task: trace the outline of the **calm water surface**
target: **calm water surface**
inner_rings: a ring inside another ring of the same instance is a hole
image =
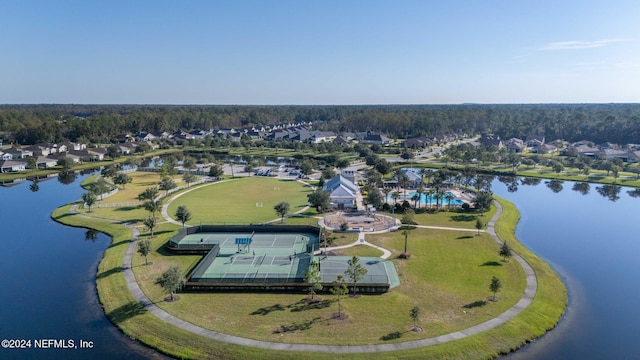
[[[565,316],[557,328],[536,342],[509,356],[514,359],[640,359],[638,343],[640,332],[640,258],[640,218],[638,214],[640,199],[628,195],[629,188],[621,188],[619,199],[614,202],[600,195],[597,190],[601,185],[591,184],[587,196],[572,190],[574,183],[564,181],[562,191],[555,193],[543,182],[536,186],[519,186],[518,192],[510,193],[503,184],[496,181],[493,188],[495,193],[515,203],[521,213],[521,219],[515,234],[524,245],[549,262],[559,273],[569,288],[569,306]]]
[[[79,185],[80,178],[70,185],[63,185],[55,179],[39,182],[39,192],[30,192],[29,181],[8,188],[0,186],[0,225],[1,229],[0,272],[0,339],[32,339],[54,339],[73,340],[76,346],[80,340],[93,341],[93,349],[0,349],[0,359],[51,359],[55,358],[74,359],[111,359],[119,357],[129,359],[158,358],[157,354],[123,335],[107,320],[98,302],[95,286],[95,275],[98,263],[111,239],[101,233],[93,240],[85,240],[85,229],[67,227],[52,221],[49,216],[52,210],[61,205],[80,198],[83,191]]]

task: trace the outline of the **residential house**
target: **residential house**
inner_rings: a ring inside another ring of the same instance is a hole
[[[514,152],[519,153],[523,152],[526,148],[525,142],[523,140],[516,138],[511,138],[505,142],[505,147],[506,145],[507,150]]]
[[[57,165],[57,159],[49,157],[42,156],[38,156],[36,160],[36,166],[39,168],[46,168],[53,167]]]
[[[628,152],[624,150],[621,150],[609,148],[604,148],[606,149],[603,149],[599,152],[599,156],[605,159],[610,160],[618,158],[625,162],[630,162],[631,159],[632,162],[632,159],[633,155]]]
[[[526,146],[533,148],[535,148],[541,145],[545,145],[545,136],[541,135],[528,135],[525,140]]]
[[[11,160],[13,159],[12,154],[8,153],[0,152],[0,160]]]
[[[432,145],[435,141],[431,138],[426,137],[422,136],[424,137],[409,138],[405,140],[403,144],[405,148],[413,148],[411,149],[425,148]]]
[[[545,144],[537,147],[537,153],[542,154],[550,154],[555,153],[558,149],[555,145],[549,144]]]
[[[87,145],[85,144],[70,142],[64,151],[68,151],[73,150],[78,151],[85,150],[87,147]],[[64,150],[59,149],[59,153],[60,152]]]
[[[358,189],[357,185],[342,175],[338,175],[331,179],[324,184],[323,190],[328,192],[331,200],[331,206],[341,210],[346,209],[351,209],[355,207],[356,196]]]
[[[329,131],[325,132],[319,131],[312,131],[309,140],[313,143],[329,142],[334,140],[335,139],[337,135],[333,132]]]
[[[89,157],[89,161],[103,161],[108,151],[106,148],[89,148],[85,150],[87,153]]]
[[[337,136],[333,141],[333,143],[340,145],[341,145],[345,146],[349,144],[349,142],[341,136]]]
[[[392,140],[385,135],[384,134],[376,133],[369,133],[360,141],[364,143],[365,143],[381,145],[386,145],[391,144]]]
[[[487,147],[496,147],[500,149],[504,146],[499,136],[498,135],[490,134],[483,134],[480,139],[480,142],[482,146]]]
[[[141,141],[150,142],[157,139],[159,137],[149,132],[142,132],[142,131],[138,134],[137,139],[137,140]]]
[[[582,145],[577,145],[573,147],[573,153],[574,151],[576,155],[581,155],[590,157],[594,157],[601,151],[597,148],[588,146],[589,145],[584,145],[580,144]]]
[[[128,155],[132,153],[134,149],[131,147],[126,145],[116,144],[115,147],[118,153],[122,154],[123,155]],[[103,156],[104,158],[104,153]]]
[[[0,172],[4,173],[5,172],[12,172],[25,171],[26,169],[27,162],[25,161],[13,160],[2,160],[4,161],[0,161]]]
[[[38,144],[29,146],[23,148],[23,150],[27,150],[32,152],[34,156],[47,156],[53,152],[51,152],[51,148],[49,145],[41,144]]]

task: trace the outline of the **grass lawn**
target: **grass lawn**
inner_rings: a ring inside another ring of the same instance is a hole
[[[414,215],[413,220],[415,222],[419,225],[460,228],[475,229],[476,220],[479,216],[481,220],[485,225],[495,213],[496,209],[493,207],[488,211],[483,213],[471,212],[442,211],[431,213],[427,212]],[[394,214],[395,218],[402,219],[402,214]],[[388,215],[392,214],[384,213]]]
[[[387,294],[343,299],[343,310],[351,316],[345,321],[329,320],[330,314],[338,309],[334,295],[320,294],[324,301],[318,306],[307,306],[301,302],[304,294],[209,294],[181,293],[179,301],[171,303],[163,302],[165,295],[152,281],[171,264],[176,264],[186,273],[198,262],[200,256],[177,256],[165,252],[161,246],[179,226],[162,223],[152,241],[154,250],[148,258],[152,265],[144,266],[144,257],[134,254],[133,271],[142,289],[158,306],[192,323],[229,334],[276,342],[338,344],[342,345],[399,342],[440,335],[486,321],[509,308],[521,297],[524,287],[523,271],[514,260],[504,264],[498,254],[498,246],[485,234],[478,236],[468,232],[418,229],[410,231],[408,249],[412,256],[410,260],[395,260],[402,284]],[[489,358],[518,347],[528,340],[539,336],[555,325],[566,304],[566,289],[555,273],[543,262],[519,244],[512,234],[519,216],[512,204],[504,202],[505,214],[496,226],[498,233],[533,266],[538,277],[539,289],[533,303],[518,316],[507,324],[471,337],[433,346],[403,351],[358,354],[306,353],[249,348],[219,342],[182,331],[146,312],[129,294],[122,273],[122,257],[131,237],[130,231],[120,225],[68,215],[69,206],[60,207],[51,216],[58,221],[74,226],[92,227],[113,237],[113,244],[106,250],[97,272],[97,283],[100,300],[108,317],[130,337],[179,358],[238,359],[242,358],[281,359],[315,358],[319,359],[424,358],[446,359],[459,358]],[[392,251],[394,258],[404,247],[404,237],[401,231],[367,236],[367,240]],[[487,301],[489,281],[494,274],[502,280],[503,288],[498,294],[499,302]],[[420,333],[410,332],[409,310],[416,305],[423,311],[418,324],[425,329]],[[246,213],[244,219],[277,217],[271,205],[263,215],[254,208]],[[211,196],[227,196],[226,192],[213,192],[224,182],[202,188],[213,191],[201,193],[194,201]],[[294,206],[292,199],[298,196],[306,200],[306,189],[294,188],[286,199]],[[356,234],[334,234],[342,241],[354,242]],[[233,182],[229,189],[237,190],[247,179]],[[143,239],[149,235],[145,229],[141,229]],[[209,202],[218,202],[218,197],[211,197]]]
[[[140,203],[137,199],[138,195],[148,188],[157,186],[161,179],[160,174],[152,172],[131,172],[127,174],[132,178],[132,182],[126,185],[124,189],[121,189],[115,194],[97,202],[91,209],[91,216],[123,221],[128,221],[141,222],[151,214],[138,204]],[[115,203],[119,204],[130,203],[130,205],[121,205],[117,207],[111,207],[99,208],[98,205],[103,204],[113,204]],[[183,183],[180,175],[176,175],[171,178],[179,185]],[[86,213],[88,209],[77,209],[81,212]]]
[[[353,247],[337,250],[333,250],[333,254],[336,256],[348,256],[369,257],[379,257],[383,255],[382,251],[372,247],[364,245],[358,245]]]
[[[297,181],[258,177],[251,177],[229,181],[214,183],[185,193],[170,203],[167,213],[172,217],[179,205],[186,205],[193,217],[187,224],[196,225],[202,223],[212,224],[225,223],[260,223],[279,218],[274,209],[275,204],[286,200],[290,205],[290,214],[303,209],[307,203],[307,196],[312,190]]]

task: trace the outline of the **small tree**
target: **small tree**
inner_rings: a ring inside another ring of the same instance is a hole
[[[336,295],[338,302],[338,306],[339,310],[338,311],[337,318],[342,318],[341,307],[341,298],[348,293],[348,288],[343,276],[341,275],[337,275],[337,279],[333,282],[333,286],[330,290],[333,295]]]
[[[187,207],[185,205],[181,205],[176,209],[175,216],[178,220],[182,222],[183,229],[185,227],[185,223],[191,219],[191,214]]]
[[[157,224],[157,219],[153,216],[151,216],[143,220],[143,224],[149,229],[151,234],[150,235],[152,238],[154,235],[154,229],[156,228]]]
[[[304,273],[304,281],[310,284],[309,291],[310,296],[312,301],[314,299],[315,291],[320,291],[323,287],[321,283],[322,277],[319,268],[319,263],[315,262],[311,262],[309,267]]]
[[[274,209],[279,216],[281,216],[281,223],[283,223],[284,219],[290,208],[290,204],[287,202],[280,202],[274,206]]]
[[[117,173],[113,178],[113,180],[114,184],[118,185],[122,185],[122,189],[125,189],[127,183],[131,183],[132,182],[132,178],[128,175],[125,173]]]
[[[188,172],[183,174],[183,178],[182,178],[187,184],[187,186],[190,186],[190,184],[196,181],[197,177],[197,176],[190,172]]]
[[[410,208],[406,208],[402,216],[401,221],[404,224],[414,224],[414,222],[413,220],[415,215],[415,211],[414,210]]]
[[[145,265],[148,265],[148,254],[150,253],[151,249],[151,244],[149,240],[145,239],[138,242],[138,248],[137,250],[139,254],[145,258]]]
[[[181,288],[184,282],[182,272],[179,267],[175,265],[171,265],[169,269],[164,272],[161,276],[156,279],[155,283],[163,288],[166,292],[170,293],[170,301],[174,301],[174,293]]]
[[[511,250],[506,241],[504,241],[500,249],[499,255],[503,257],[503,262],[507,262],[507,257],[511,257],[512,255]]]
[[[87,192],[82,194],[82,199],[84,203],[88,208],[88,212],[91,212],[91,208],[95,203],[97,200],[97,196],[92,192]]]
[[[145,189],[142,193],[138,195],[137,199],[141,201],[150,200],[154,200],[158,193],[158,189],[154,187],[153,187]]]
[[[414,327],[411,329],[415,331],[419,329],[417,325],[417,320],[419,319],[420,313],[420,308],[417,306],[416,306],[412,308],[410,312],[410,318],[411,318],[413,322],[413,326]]]
[[[223,168],[216,164],[213,164],[210,168],[209,172],[209,176],[211,177],[218,178],[224,174]]]
[[[177,186],[176,185],[172,178],[171,178],[167,176],[167,177],[162,178],[161,182],[159,183],[158,188],[161,190],[165,190],[167,195],[170,190],[175,188]]]
[[[152,217],[155,217],[155,213],[161,209],[161,205],[160,201],[155,201],[151,200],[146,202],[145,202],[143,206],[144,206],[145,210],[151,212]]]
[[[322,188],[317,188],[315,191],[307,195],[310,206],[317,208],[318,212],[322,212],[330,206],[330,196],[329,192],[322,190]]]
[[[483,227],[484,225],[480,218],[476,218],[476,220],[475,227],[478,231],[477,235],[480,235],[480,231]]]
[[[355,296],[357,288],[356,287],[357,282],[363,278],[367,274],[368,270],[362,266],[359,262],[359,258],[357,256],[353,256],[348,262],[348,266],[345,272],[346,277],[352,281],[353,287],[353,296]]]
[[[493,293],[493,296],[492,300],[495,301],[497,300],[496,295],[497,292],[500,291],[500,290],[502,286],[501,282],[497,277],[493,276],[489,287],[490,291]]]

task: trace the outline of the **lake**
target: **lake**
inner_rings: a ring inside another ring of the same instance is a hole
[[[27,181],[9,188],[0,186],[0,202],[3,208],[0,214],[0,225],[2,229],[0,259],[0,339],[32,339],[32,349],[0,349],[0,359],[49,359],[54,358],[77,359],[105,359],[122,358],[133,359],[162,358],[159,354],[126,337],[107,320],[98,301],[95,284],[96,268],[111,238],[98,232],[93,240],[86,240],[86,230],[64,226],[50,219],[50,213],[58,206],[80,198],[83,191],[78,183],[84,176],[80,176],[69,185],[64,185],[54,178],[39,182],[39,191],[32,192]],[[34,339],[49,339],[64,340],[67,346],[72,339],[77,346],[80,340],[93,342],[93,349],[33,349]]]
[[[522,243],[551,264],[560,274],[569,287],[569,307],[558,327],[537,341],[506,357],[513,359],[545,358],[556,359],[613,358],[637,358],[636,338],[640,331],[640,284],[640,243],[635,236],[640,233],[640,222],[636,213],[640,199],[629,196],[626,188],[622,188],[615,203],[599,193],[600,185],[591,184],[587,196],[573,190],[574,184],[570,182],[526,186],[519,183],[517,192],[509,192],[507,186],[495,180],[493,184],[493,192],[515,203],[523,215],[515,233]],[[79,358],[110,359],[118,357],[139,359],[162,356],[123,336],[106,318],[97,300],[95,285],[95,270],[104,250],[109,244],[109,238],[99,233],[94,240],[87,240],[87,230],[68,227],[53,222],[49,217],[51,211],[60,205],[80,198],[83,191],[79,186],[82,176],[66,186],[55,179],[39,182],[39,191],[31,192],[28,181],[11,187],[0,187],[0,201],[4,208],[0,215],[2,250],[0,256],[0,339],[63,339],[93,341],[94,349],[0,350],[0,358]],[[615,193],[601,191],[609,197],[616,198]]]
[[[545,181],[536,186],[519,186],[518,192],[510,193],[504,184],[494,181],[493,192],[514,202],[522,214],[516,232],[517,238],[526,246],[551,264],[559,273],[567,285],[569,292],[569,307],[558,327],[541,339],[507,357],[514,359],[544,358],[549,359],[625,359],[638,358],[637,338],[640,333],[640,284],[640,242],[637,237],[640,232],[640,223],[637,212],[640,205],[640,199],[628,195],[629,188],[622,188],[615,203],[597,192],[603,186],[591,184],[587,196],[573,190],[574,182],[564,182],[560,192],[553,192],[554,184],[545,185]]]

